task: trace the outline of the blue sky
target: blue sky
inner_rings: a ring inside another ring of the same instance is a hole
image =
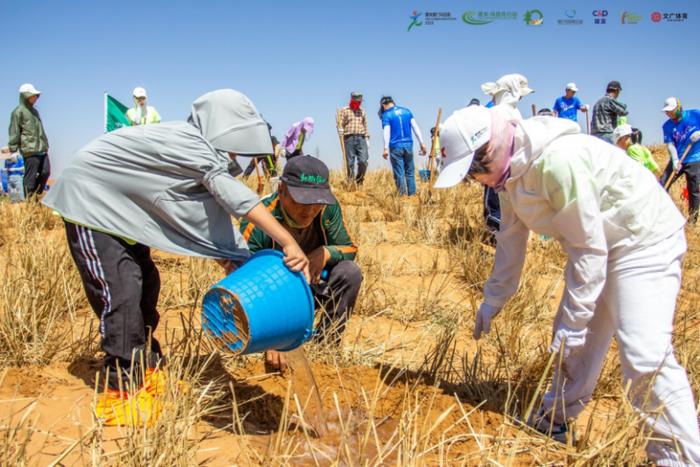
[[[446,115],[463,106],[473,97],[484,99],[478,85],[507,73],[519,72],[527,76],[536,93],[523,100],[520,109],[528,116],[531,104],[550,108],[568,81],[576,81],[582,101],[593,104],[611,78],[623,82],[621,100],[629,105],[630,123],[643,129],[646,143],[660,142],[664,116],[660,111],[664,99],[671,94],[680,97],[688,109],[700,107],[699,65],[694,53],[700,21],[700,1],[647,1],[412,1],[264,1],[149,1],[131,2],[0,0],[0,64],[0,127],[7,128],[20,83],[31,82],[44,93],[38,104],[51,145],[51,156],[57,168],[79,148],[102,133],[104,90],[129,105],[132,88],[143,85],[165,121],[185,119],[194,98],[210,90],[228,86],[246,93],[273,127],[273,134],[280,137],[291,123],[309,115],[316,119],[316,132],[307,143],[306,152],[317,153],[332,167],[340,167],[340,155],[335,123],[335,108],[346,104],[351,89],[364,92],[373,141],[370,150],[371,167],[382,167],[380,122],[376,115],[379,98],[385,93],[413,111],[426,137],[441,105]],[[468,11],[516,11],[517,20],[502,20],[483,26],[469,26],[460,19]],[[650,22],[652,11],[689,13],[686,22]],[[527,9],[540,9],[545,22],[539,27],[527,26],[521,17]],[[425,12],[450,12],[457,20],[427,25]],[[640,24],[620,25],[620,15],[627,9],[642,17]],[[556,21],[572,10],[583,25],[559,26]],[[607,25],[595,25],[593,10],[608,10]],[[421,13],[422,25],[407,31],[413,9]]]

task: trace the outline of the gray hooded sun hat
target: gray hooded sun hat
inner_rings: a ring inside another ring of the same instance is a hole
[[[192,112],[188,121],[200,130],[205,139],[211,143],[215,149],[225,152],[232,152],[242,156],[254,156],[273,153],[273,150],[268,125],[262,118],[253,104],[243,93],[230,89],[221,89],[204,94],[194,101],[192,105]]]

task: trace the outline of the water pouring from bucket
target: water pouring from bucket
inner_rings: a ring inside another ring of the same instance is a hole
[[[218,344],[222,350],[242,355],[270,350],[288,352],[289,363],[292,371],[293,391],[300,396],[306,415],[300,414],[303,423],[309,423],[318,437],[326,433],[326,425],[320,393],[313,373],[300,347],[313,333],[314,308],[313,295],[302,273],[290,271],[283,262],[284,254],[273,250],[263,250],[254,255],[238,269],[211,287],[203,298],[202,324],[205,330]]]
[[[203,298],[202,324],[207,334],[215,340],[221,349],[241,355],[271,350],[288,351],[299,347],[313,334],[314,306],[312,293],[302,273],[290,271],[283,262],[283,254],[273,250],[263,250],[254,255],[238,269],[211,287]]]

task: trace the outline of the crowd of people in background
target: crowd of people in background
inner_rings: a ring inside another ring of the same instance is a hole
[[[620,82],[612,80],[607,84],[605,94],[591,107],[575,96],[579,90],[575,82],[567,82],[563,96],[557,97],[551,108],[533,109],[533,116],[562,118],[577,122],[579,111],[586,116],[586,132],[618,147],[658,176],[661,184],[670,186],[683,174],[686,179],[690,222],[696,222],[699,204],[700,163],[700,146],[695,146],[692,134],[700,125],[699,110],[685,110],[677,98],[669,97],[662,108],[668,117],[662,128],[664,140],[670,156],[663,173],[658,174],[659,167],[647,147],[642,146],[642,133],[627,122],[628,114],[627,106],[619,100],[622,89]],[[14,203],[35,197],[47,189],[50,172],[49,144],[36,104],[41,94],[31,83],[25,83],[20,88],[20,102],[11,115],[7,147],[2,147],[2,190]],[[389,161],[398,194],[409,197],[416,195],[416,164],[414,160],[414,137],[418,142],[420,154],[427,155],[427,149],[417,120],[408,108],[396,105],[392,97],[385,96],[380,99],[379,117],[383,139],[383,158]],[[347,180],[360,187],[363,183],[369,162],[370,135],[367,114],[363,106],[363,93],[352,91],[348,105],[338,110],[337,130],[343,144]],[[272,147],[271,153],[251,159],[242,174],[246,178],[256,173],[270,180],[271,185],[276,188],[283,161],[305,154],[304,145],[314,130],[313,117],[306,117],[291,125],[280,142],[274,135],[268,122]],[[519,74],[511,74],[481,85],[482,92],[489,98],[485,106],[506,105],[514,119],[524,119],[518,107],[520,100],[534,92],[529,86],[527,78]],[[130,126],[158,124],[162,119],[156,108],[148,104],[147,90],[139,86],[132,90],[133,105],[125,112]],[[498,197],[490,187],[484,187],[484,216],[487,229],[493,235],[501,222]],[[443,159],[438,149],[435,162],[427,161],[419,165],[438,173],[443,165]],[[431,127],[430,137],[434,147],[439,147],[439,131]],[[479,98],[472,98],[468,106],[481,106]],[[681,163],[686,148],[688,152]],[[21,186],[17,183],[21,175]]]

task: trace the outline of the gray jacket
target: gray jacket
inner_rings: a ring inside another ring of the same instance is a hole
[[[597,101],[592,110],[591,125],[591,134],[609,134],[613,132],[617,125],[617,121],[618,117],[628,115],[626,105],[620,102],[608,95],[606,95]]]
[[[227,154],[214,148],[207,138],[206,126],[180,122],[170,122],[158,125],[127,127],[102,135],[75,154],[43,201],[45,205],[59,212],[65,219],[91,228],[134,240],[139,243],[176,254],[242,260],[248,257],[247,245],[238,231],[232,226],[231,215],[239,217],[248,213],[259,201],[257,196],[231,173],[237,166]],[[258,148],[246,137],[251,127],[259,128],[256,118],[267,128],[255,110],[253,115],[245,115],[246,125],[231,121],[229,133],[238,133],[250,151],[258,150],[262,153],[268,150],[269,139]],[[193,105],[193,123],[217,119],[217,107]],[[221,122],[229,122],[232,116],[219,114],[217,134],[221,134]],[[218,91],[199,98],[221,98]],[[199,111],[213,115],[196,115]]]

